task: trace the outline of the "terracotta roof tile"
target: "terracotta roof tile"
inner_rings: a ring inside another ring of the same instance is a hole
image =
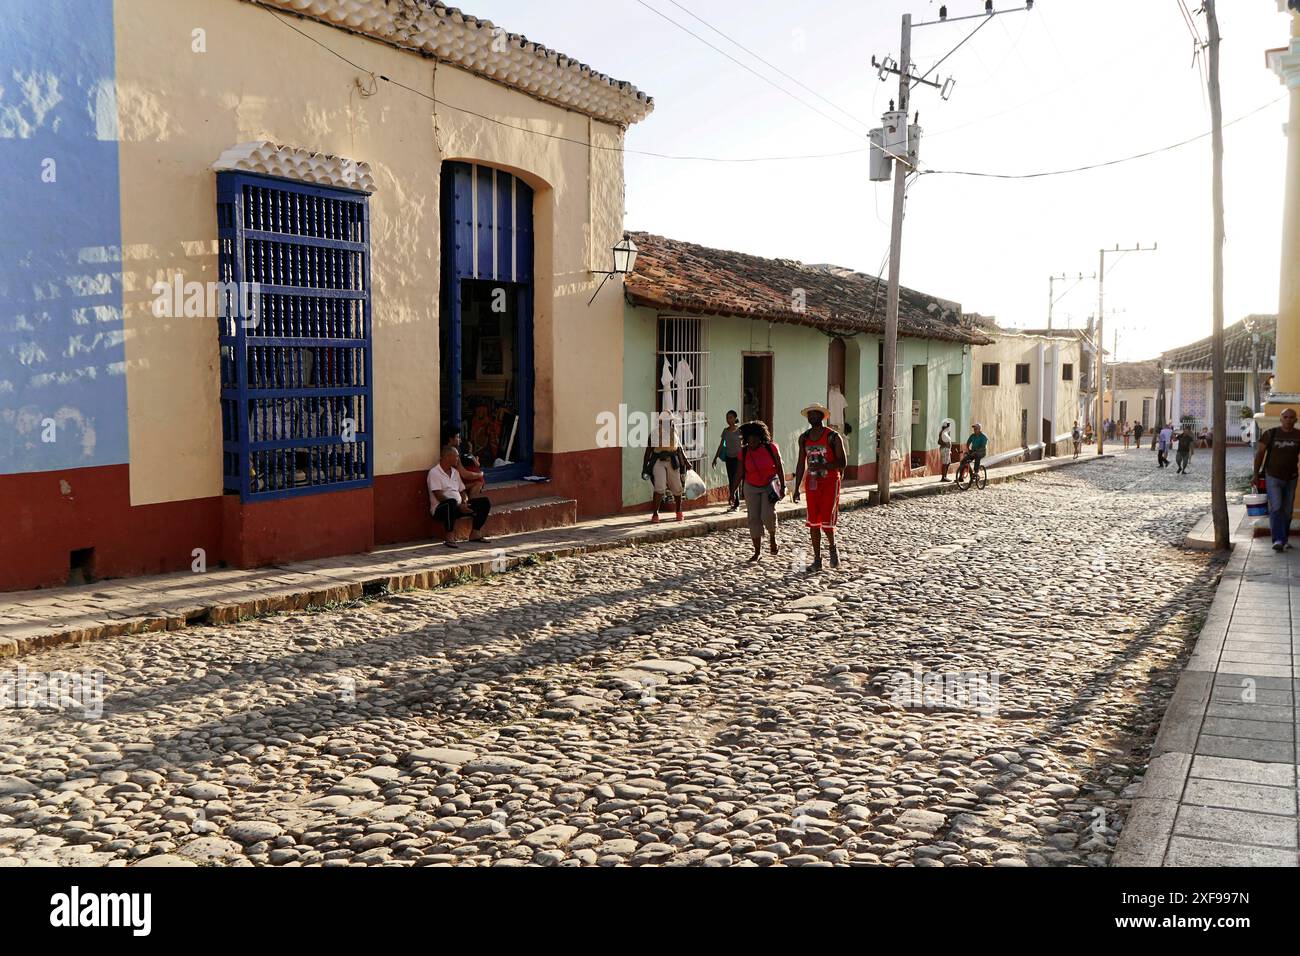
[[[632,303],[661,310],[703,315],[733,315],[781,323],[802,325],[837,334],[883,333],[886,307],[886,284],[873,276],[831,265],[806,265],[790,260],[765,258],[637,232],[631,234],[639,249],[635,272],[625,278],[625,292]],[[989,344],[992,340],[961,317],[960,305],[905,288],[900,291],[899,335],[974,344]],[[797,299],[801,290],[803,308],[799,309]]]
[[[1105,371],[1107,387],[1113,387],[1119,389],[1142,389],[1147,388],[1158,389],[1161,377],[1161,364],[1158,359],[1144,361],[1115,363],[1107,363]]]
[[[1224,329],[1225,371],[1253,371],[1252,342],[1252,329],[1260,334],[1258,353],[1261,372],[1271,372],[1276,338],[1277,315],[1252,315]],[[1192,344],[1168,351],[1161,356],[1164,368],[1173,371],[1210,371],[1211,361],[1212,337],[1207,337]]]

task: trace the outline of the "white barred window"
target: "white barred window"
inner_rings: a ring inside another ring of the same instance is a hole
[[[657,412],[669,412],[677,421],[683,449],[692,468],[703,476],[709,455],[707,409],[708,383],[708,361],[707,324],[704,319],[661,315],[659,319],[656,370]]]
[[[1246,374],[1239,372],[1230,372],[1225,374],[1225,402],[1245,402]]]

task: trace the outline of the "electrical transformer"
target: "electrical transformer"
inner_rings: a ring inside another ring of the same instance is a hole
[[[883,124],[884,146],[886,153],[895,158],[907,158],[908,123],[906,113],[899,111],[892,111],[884,113],[882,119]]]
[[[884,130],[878,128],[870,131],[870,182],[880,182],[890,180],[892,173],[892,161],[890,157],[884,150]]]

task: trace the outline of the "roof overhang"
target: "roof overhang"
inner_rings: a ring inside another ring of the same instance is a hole
[[[624,128],[645,118],[653,109],[653,99],[629,83],[611,78],[563,54],[434,0],[408,0],[404,4],[385,0],[243,0],[253,4],[315,20],[433,58],[517,90],[538,99]]]

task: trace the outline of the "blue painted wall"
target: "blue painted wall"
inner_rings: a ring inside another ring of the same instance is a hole
[[[122,308],[117,130],[112,0],[5,0],[0,38],[0,475],[126,463],[128,454]],[[55,420],[55,442],[42,441],[45,419]]]

